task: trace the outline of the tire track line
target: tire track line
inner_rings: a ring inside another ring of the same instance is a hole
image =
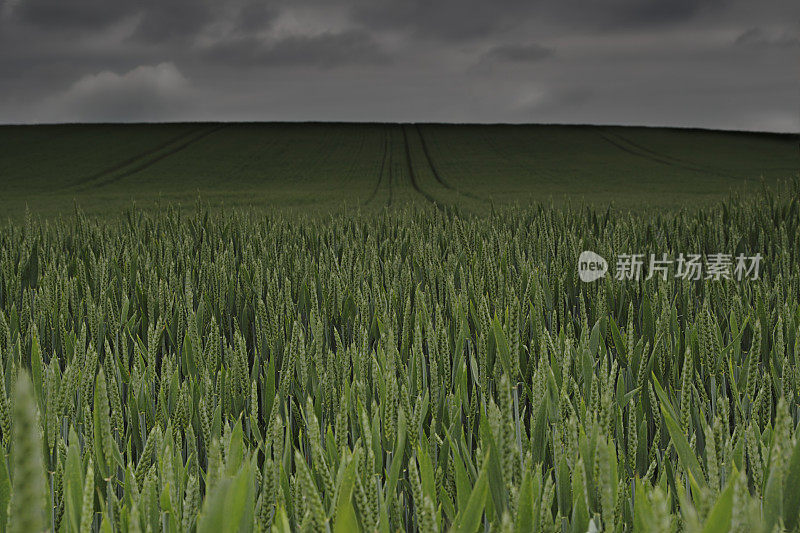
[[[661,153],[646,147],[618,133],[609,131],[606,133],[642,152],[654,156],[652,157],[660,158],[671,161],[677,164],[688,165],[693,165],[698,169],[719,172],[719,169],[700,166],[695,164],[690,161],[683,160],[667,154]]]
[[[384,136],[383,151],[377,182],[373,190],[366,201],[365,200],[364,205],[368,205],[372,201],[376,195],[379,189],[383,179],[384,171],[388,154],[388,133],[384,125],[383,132]]]
[[[84,178],[77,182],[66,185],[61,189],[78,188],[87,185],[96,180],[103,178],[128,166],[140,160],[156,153],[166,148],[171,145],[195,134],[202,128],[198,127],[191,129],[172,138],[165,142],[111,166],[103,170]]]
[[[222,124],[208,130],[194,137],[155,157],[120,174],[114,175],[93,185],[88,184],[82,189],[93,188],[99,188],[107,186],[133,175],[152,166],[166,158],[171,156],[183,150],[194,143],[222,129],[228,125]]]
[[[446,188],[451,190],[455,190],[439,173],[435,166],[429,153],[427,144],[424,137],[419,124],[416,124],[415,126],[420,139],[421,145],[425,156],[435,178],[442,186]]]
[[[672,161],[678,164],[694,166],[699,170],[706,172],[714,173],[717,175],[730,178],[736,178],[742,180],[750,179],[743,176],[736,176],[732,174],[725,174],[725,171],[715,166],[706,166],[656,151],[631,140],[631,139],[618,133],[608,132],[611,135],[646,153]],[[797,170],[793,168],[783,167],[785,168],[766,168],[762,170]]]
[[[443,209],[442,205],[437,202],[434,197],[422,189],[419,185],[413,166],[408,139],[406,125],[401,125],[405,147],[406,161],[412,188],[439,209]]]
[[[623,151],[630,154],[652,161],[676,168],[729,179],[744,180],[748,179],[732,175],[709,169],[687,164],[679,160],[665,156],[639,146],[615,134],[609,134],[616,136],[616,140],[604,132],[599,134],[608,142]],[[622,143],[626,143],[636,149],[631,148]]]
[[[393,168],[394,158],[394,145],[392,140],[390,143],[389,139],[391,135],[391,131],[387,129],[387,140],[389,152],[388,153],[388,166],[387,170],[388,174],[388,179],[389,197],[387,203],[387,207],[391,207],[393,200],[393,183],[395,176]]]
[[[483,201],[487,201],[469,192],[463,192],[459,189],[454,188],[448,181],[444,179],[437,169],[429,152],[427,143],[421,129],[420,125],[416,123],[416,129],[419,136],[422,148],[428,164],[435,178],[441,185],[450,190],[452,190],[461,195]]]

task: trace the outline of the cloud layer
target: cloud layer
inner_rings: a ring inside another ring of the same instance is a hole
[[[142,65],[122,74],[108,71],[87,75],[78,80],[62,93],[55,94],[44,102],[43,114],[46,118],[55,117],[57,121],[74,122],[123,121],[135,120],[148,121],[162,121],[181,118],[186,109],[183,103],[187,90],[187,80],[179,70],[171,63],[162,63],[154,66]]]
[[[5,0],[0,13],[0,122],[200,120],[306,120],[507,122],[564,122],[663,125],[762,130],[800,131],[799,79],[796,70],[800,39],[800,7],[795,0],[618,0],[595,2],[571,0],[271,0]]]

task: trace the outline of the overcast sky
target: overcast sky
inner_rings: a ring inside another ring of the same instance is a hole
[[[0,0],[0,123],[101,121],[246,120],[291,120],[598,123],[660,125],[800,132],[800,0],[787,0],[191,0]]]

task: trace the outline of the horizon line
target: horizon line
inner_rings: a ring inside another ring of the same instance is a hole
[[[531,122],[477,122],[421,121],[387,121],[373,120],[369,121],[327,120],[180,120],[144,121],[93,121],[15,122],[0,122],[0,127],[72,126],[105,126],[193,124],[315,124],[340,125],[363,125],[410,124],[456,126],[514,126],[569,127],[589,127],[606,128],[610,127],[631,128],[664,129],[692,131],[699,131],[790,136],[800,136],[800,131],[749,130],[745,129],[690,126],[652,125],[625,123]]]

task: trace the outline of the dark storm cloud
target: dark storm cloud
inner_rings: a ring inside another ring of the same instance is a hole
[[[242,31],[249,32],[262,30],[270,25],[275,19],[279,12],[277,8],[262,1],[251,1],[242,6],[236,18],[236,26]]]
[[[378,28],[410,31],[417,35],[442,40],[466,40],[486,37],[494,33],[523,25],[526,21],[537,20],[551,21],[568,26],[586,28],[611,29],[665,26],[685,21],[704,11],[723,5],[725,0],[608,0],[602,1],[568,0],[497,0],[490,2],[483,0],[442,0],[435,2],[424,0],[369,0],[363,3],[358,2],[353,9],[355,19],[367,25]]]
[[[269,43],[254,37],[225,41],[210,47],[204,52],[207,58],[230,65],[295,66],[314,66],[322,68],[328,68],[341,65],[386,63],[390,60],[368,32],[356,30],[337,33],[327,33],[311,36],[292,36]]]
[[[396,1],[392,0],[370,0],[364,3],[358,2],[353,9],[354,18],[364,25],[378,29],[389,29],[410,31],[415,34],[442,40],[463,40],[484,37],[506,25],[510,19],[521,16],[528,16],[535,10],[535,2],[520,0],[497,0],[490,2],[479,0],[443,0],[436,2],[421,0]]]
[[[211,0],[171,0],[167,1],[151,0],[140,1],[142,18],[133,37],[147,42],[160,43],[167,41],[182,41],[191,39],[217,17],[222,15],[224,4],[215,2]]]
[[[779,33],[779,34],[769,32],[761,28],[752,28],[739,35],[735,41],[735,45],[754,47],[783,47],[795,48],[800,47],[800,38],[796,33],[792,34],[788,32]]]
[[[586,2],[579,0],[561,0],[563,1],[551,4],[559,17],[572,13],[571,19],[576,23],[587,26],[593,26],[609,29],[653,27],[667,26],[687,21],[700,14],[725,4],[726,0],[607,0],[603,2]]]
[[[23,0],[17,2],[6,0],[12,7],[12,12],[17,22],[45,29],[58,31],[72,29],[88,30],[101,28],[118,21],[133,12],[132,5],[126,2],[116,2],[105,0]]]
[[[10,18],[13,22],[60,33],[98,31],[132,17],[137,18],[136,30],[132,36],[134,40],[140,39],[147,42],[190,41],[202,30],[222,19],[232,20],[236,29],[246,31],[264,29],[274,19],[278,12],[275,6],[261,0],[133,0],[129,1],[109,0],[6,0],[9,6]]]
[[[0,0],[0,122],[91,120],[424,120],[433,121],[630,123],[796,131],[800,129],[796,67],[800,31],[800,4],[793,0],[293,0]]]
[[[133,4],[138,6],[138,12],[142,18],[131,40],[154,44],[173,43],[190,43],[204,31],[215,24],[225,23],[229,26],[228,31],[234,35],[246,34],[268,28],[280,12],[276,7],[262,0],[230,0],[226,1],[210,0],[138,0]]]
[[[553,48],[534,43],[527,44],[509,44],[492,47],[483,57],[483,61],[496,61],[519,62],[526,63],[539,61],[551,56],[555,53]]]

